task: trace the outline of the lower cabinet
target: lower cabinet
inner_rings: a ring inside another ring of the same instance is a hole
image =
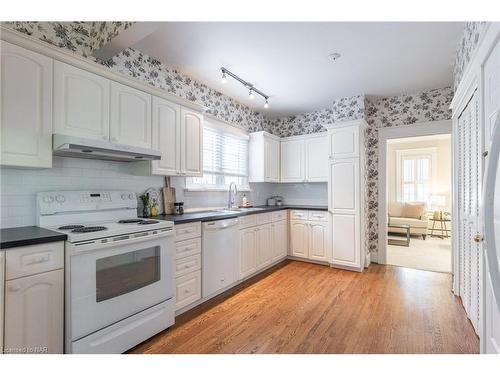
[[[316,213],[313,211],[292,211],[290,223],[290,254],[295,257],[325,262],[330,261],[330,239],[328,217],[327,212]],[[303,217],[306,219],[293,219],[293,217]]]
[[[7,281],[5,287],[5,350],[11,353],[63,353],[64,294],[64,270],[60,269],[35,275]]]
[[[272,257],[273,261],[286,257],[288,252],[288,231],[287,220],[282,220],[271,224],[272,240]]]
[[[244,278],[254,273],[257,269],[256,265],[257,263],[256,259],[257,243],[257,233],[255,228],[247,228],[239,231],[240,235],[240,279]]]
[[[200,299],[201,299],[201,269],[176,278],[175,287],[175,295],[176,301],[175,305],[177,311],[178,310]]]
[[[0,251],[0,354],[2,354],[4,345],[3,339],[4,335],[3,333],[4,311],[4,251]]]
[[[257,234],[257,260],[256,265],[257,269],[264,268],[272,262],[272,241],[271,224],[266,224],[260,226],[256,228]]]

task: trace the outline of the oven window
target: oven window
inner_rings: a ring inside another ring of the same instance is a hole
[[[154,247],[99,259],[96,262],[96,301],[101,302],[130,292],[141,288],[156,282],[160,280],[160,246]]]

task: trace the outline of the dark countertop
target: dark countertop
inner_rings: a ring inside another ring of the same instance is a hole
[[[68,237],[64,234],[35,226],[26,226],[22,227],[0,229],[0,249],[5,249],[29,245],[40,244],[59,241],[65,241]]]
[[[263,208],[260,210],[255,210],[241,211],[237,213],[227,213],[220,210],[193,212],[186,213],[182,215],[159,215],[156,219],[172,221],[176,224],[186,223],[200,221],[204,222],[208,221],[225,219],[248,215],[288,209],[297,209],[310,210],[327,211],[329,207],[325,206],[290,205],[285,205],[281,206],[256,206],[256,208]]]

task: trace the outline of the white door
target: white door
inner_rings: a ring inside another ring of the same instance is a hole
[[[110,126],[110,140],[116,143],[138,147],[147,148],[151,148],[151,95],[142,91],[112,81],[111,86]]]
[[[288,140],[281,142],[281,182],[305,182],[305,172],[304,149],[304,140]]]
[[[173,103],[157,97],[153,97],[152,106],[152,148],[161,151],[161,160],[152,161],[152,173],[163,175],[177,175],[180,171],[180,115],[181,109],[180,105]]]
[[[1,56],[1,77],[0,82],[1,102],[0,106],[1,112],[1,144],[0,165],[51,168],[52,162],[52,59],[2,41],[0,50]]]
[[[328,224],[325,222],[310,222],[309,225],[310,240],[309,249],[309,258],[313,260],[323,261],[325,262],[329,261],[328,252]]]
[[[181,137],[181,174],[188,176],[199,176],[203,175],[203,116],[196,112],[186,108],[181,108],[181,127],[180,131]]]
[[[309,229],[308,222],[304,221],[300,221],[290,220],[290,243],[291,255],[297,257],[307,258],[309,255]]]
[[[359,156],[359,126],[347,126],[338,128],[330,130],[330,156],[333,158],[350,158]]]
[[[360,255],[359,220],[359,216],[355,214],[334,214],[332,217],[332,251],[333,249],[332,262],[334,265],[343,266],[354,268],[361,268]]]
[[[249,229],[239,230],[240,236],[240,279],[244,278],[252,274],[257,271],[256,264],[257,236],[255,228],[247,228]]]
[[[328,148],[328,139],[325,132],[324,136],[311,138],[305,140],[305,147],[306,179],[309,182],[327,182],[328,178],[328,159],[329,155]]]
[[[276,140],[264,137],[264,163],[265,161],[264,170],[264,177],[266,182],[279,182],[280,176],[280,142]]]
[[[257,248],[256,252],[257,256],[257,269],[260,269],[268,265],[272,262],[272,251],[271,244],[272,246],[271,224],[265,224],[267,225],[262,225],[256,228],[257,238]]]
[[[39,349],[47,348],[47,353],[63,353],[64,297],[64,269],[53,271],[12,280],[6,282],[5,303],[5,350],[18,348]]]
[[[54,61],[54,133],[62,134],[79,137],[105,140],[109,140],[110,106],[110,81],[100,76],[58,61]]]
[[[273,260],[277,260],[286,257],[288,250],[287,220],[283,220],[281,221],[275,222],[271,224],[272,230],[272,246]]]

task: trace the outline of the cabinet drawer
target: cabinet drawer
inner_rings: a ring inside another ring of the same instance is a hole
[[[266,213],[256,214],[256,224],[258,225],[270,223],[272,221],[272,217],[271,212]]]
[[[196,271],[186,275],[175,278],[175,295],[176,301],[175,306],[176,310],[178,310],[200,299],[201,299],[201,271]]]
[[[272,215],[272,221],[274,222],[283,220],[287,219],[287,210],[279,210],[281,211],[276,211],[271,213]]]
[[[64,267],[64,242],[54,242],[52,243],[26,246],[6,251],[5,257],[6,261],[6,280],[8,280],[54,270]]]
[[[175,278],[201,269],[201,254],[197,254],[178,259],[176,260],[175,265]]]
[[[326,211],[319,211],[311,210],[310,212],[309,210],[309,215],[308,219],[312,221],[328,221],[328,214],[330,214]]]
[[[194,239],[177,242],[175,243],[176,255],[176,259],[180,259],[185,257],[194,255],[199,254],[201,254],[201,238],[196,238]]]
[[[193,238],[200,237],[201,235],[201,222],[192,222],[194,223],[190,223],[175,225],[175,229],[176,233],[175,241],[180,241]]]
[[[256,220],[256,216],[258,215],[245,215],[247,216],[243,216],[239,217],[239,228],[241,229],[257,225]]]
[[[291,210],[290,213],[290,219],[303,220],[307,220],[309,216],[309,214],[307,210]]]

